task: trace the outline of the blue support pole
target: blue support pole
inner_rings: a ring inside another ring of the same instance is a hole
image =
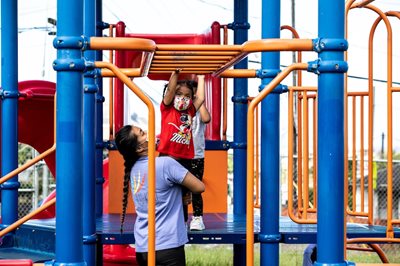
[[[317,216],[318,220],[317,229],[317,244],[318,248],[317,261],[314,265],[346,265],[344,258],[344,138],[344,74],[330,71],[323,71],[321,68],[318,80],[318,207]],[[318,11],[319,15],[318,20],[319,25],[318,36],[329,39],[335,39],[344,40],[344,29],[345,1],[326,1],[320,0],[318,4]],[[325,45],[321,45],[319,53],[320,65],[328,65],[332,61],[337,66],[344,61],[344,52],[339,50],[325,49]]]
[[[264,265],[279,266],[279,243],[280,239],[279,224],[279,218],[280,202],[279,198],[280,186],[280,126],[279,120],[280,116],[280,93],[272,93],[265,98],[261,103],[261,160],[260,164],[261,170],[260,176],[261,182],[261,206],[260,225],[261,225],[259,237],[260,243],[260,265]],[[280,38],[280,0],[263,0],[262,5],[262,39],[275,38]],[[263,52],[261,61],[263,74],[260,90],[264,89],[280,71],[280,52]]]
[[[79,0],[57,0],[57,36],[53,43],[57,51],[57,58],[52,65],[57,72],[57,104],[56,127],[56,161],[57,165],[56,170],[57,201],[56,210],[56,258],[52,265],[87,265],[83,260],[83,232],[82,228],[83,176],[82,164],[83,160],[83,121],[82,117],[83,109],[83,78],[82,73],[85,67],[82,51],[85,41],[82,37],[83,33],[83,3]]]
[[[83,123],[84,130],[83,141],[84,144],[83,149],[84,162],[83,169],[83,236],[84,241],[83,243],[84,259],[88,265],[96,266],[96,242],[97,238],[96,233],[95,196],[96,179],[95,178],[95,156],[96,152],[95,133],[96,124],[95,117],[96,113],[95,104],[95,96],[97,92],[97,85],[95,84],[94,71],[89,71],[84,74],[84,84]],[[96,5],[95,0],[84,0],[84,35],[88,38],[96,35]],[[95,58],[95,51],[91,50],[86,50],[84,53],[85,60],[89,62],[94,62]]]
[[[96,217],[101,217],[103,213],[103,185],[104,181],[103,172],[103,104],[104,100],[103,93],[103,78],[96,78],[95,83],[98,89],[96,96],[96,127],[95,131],[96,139],[95,171],[96,180],[95,199],[95,209]],[[101,37],[103,32],[102,13],[102,0],[96,0],[96,36]],[[103,51],[97,50],[95,52],[95,61],[103,61]]]
[[[18,73],[18,44],[17,1],[1,1],[1,25],[8,25],[1,28],[1,38],[2,42],[1,51],[1,77],[2,81],[1,88],[1,124],[2,128],[1,147],[2,160],[1,171],[2,177],[18,167]],[[2,206],[1,211],[2,224],[5,226],[10,225],[18,219],[18,189],[20,186],[17,175],[1,185]]]
[[[247,126],[247,108],[248,88],[247,79],[239,78],[234,78],[234,95],[232,99],[234,103],[234,138],[235,148],[233,152],[234,164],[233,192],[234,192],[233,200],[234,202],[233,206],[234,220],[236,215],[243,217],[246,213],[246,146],[247,134],[246,130]],[[248,40],[248,31],[249,27],[248,18],[248,0],[234,0],[234,22],[232,26],[234,33],[234,44],[242,44]],[[246,261],[246,247],[242,244],[234,244],[234,265],[245,265]],[[235,65],[235,69],[247,69],[248,63],[247,58]]]

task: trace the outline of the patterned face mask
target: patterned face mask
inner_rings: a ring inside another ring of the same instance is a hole
[[[187,110],[189,106],[190,105],[192,100],[191,101],[190,97],[179,96],[175,96],[174,101],[174,108],[179,111]]]

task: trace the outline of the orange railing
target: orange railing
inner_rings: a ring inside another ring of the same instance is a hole
[[[271,93],[276,86],[293,71],[298,70],[307,70],[309,64],[303,63],[296,63],[288,67],[281,72],[255,97],[251,101],[248,108],[247,121],[247,175],[246,220],[246,238],[247,242],[246,247],[246,265],[254,265],[254,209],[254,201],[253,197],[254,193],[254,114],[256,106],[270,93]]]
[[[317,190],[317,170],[316,153],[317,149],[316,128],[316,112],[317,108],[316,101],[316,88],[296,87],[289,87],[288,108],[289,117],[288,118],[288,203],[288,215],[294,222],[302,224],[307,223],[316,223],[315,217],[308,217],[308,212],[314,213],[316,212],[317,200],[316,194]],[[298,178],[297,182],[298,186],[298,218],[294,212],[294,184],[295,184],[293,171],[294,167],[294,156],[293,152],[294,148],[294,138],[292,129],[294,121],[294,105],[293,100],[295,97],[294,92],[299,93],[298,100],[299,100],[298,109],[298,140],[297,144],[298,150],[297,174]],[[309,181],[309,162],[310,158],[309,151],[309,130],[310,126],[309,121],[309,101],[312,101],[312,107],[311,107],[313,115],[312,119],[313,123],[311,124],[313,139],[312,137],[313,155],[312,159],[314,168],[312,177],[313,181],[313,203],[310,208],[309,194],[310,190]]]
[[[260,187],[259,189],[260,181],[260,173],[259,168],[260,170],[259,164],[260,160],[259,151],[259,109],[257,105],[254,112],[255,112],[254,120],[255,128],[254,133],[255,131],[254,140],[255,144],[254,145],[255,155],[254,153],[255,168],[254,173],[255,193],[254,204],[254,208],[259,208],[261,207],[260,200],[260,192],[259,194]],[[253,97],[248,97],[248,104],[255,98]]]
[[[362,216],[368,214],[368,220],[371,225],[373,222],[373,201],[372,197],[373,193],[372,185],[373,165],[373,141],[372,143],[373,113],[373,53],[374,37],[377,26],[383,20],[385,24],[387,32],[387,122],[387,209],[387,221],[386,238],[374,238],[374,242],[400,242],[400,239],[394,239],[393,224],[400,224],[400,220],[396,220],[392,218],[393,206],[393,147],[393,98],[392,94],[400,90],[393,87],[392,68],[393,62],[392,58],[393,54],[392,39],[392,28],[387,16],[393,16],[400,18],[399,13],[391,11],[384,13],[376,7],[369,3],[373,1],[364,1],[357,3],[353,0],[346,2],[346,15],[351,8],[366,8],[376,13],[378,17],[373,24],[370,31],[368,53],[368,92],[356,96],[362,98],[368,96],[369,116],[368,123],[368,186],[369,190],[368,197],[368,213],[361,208],[360,213],[354,210],[350,210],[350,214]],[[347,243],[355,243],[367,241],[372,241],[369,238],[350,239]],[[354,180],[354,172],[353,174],[353,200],[355,200]],[[356,105],[355,100],[356,94],[350,95],[353,99],[353,106]],[[355,148],[353,143],[353,164],[355,157],[354,152]],[[363,153],[363,147],[361,147],[359,152]],[[361,186],[365,183],[362,178]],[[353,142],[355,133],[353,128]],[[359,113],[364,113],[361,108]],[[352,126],[355,127],[354,121]],[[362,156],[360,161],[363,161]],[[361,206],[364,206],[362,201]],[[362,104],[364,101],[360,100]],[[353,121],[355,120],[353,114]]]
[[[21,225],[32,218],[36,215],[40,213],[56,203],[56,198],[54,198],[45,203],[34,211],[33,211],[21,218],[17,221],[10,225],[0,231],[0,238],[13,231],[19,227]]]
[[[369,92],[347,92],[347,97],[346,110],[349,111],[349,102],[351,109],[349,114],[345,116],[345,121],[346,143],[348,143],[348,135],[351,131],[352,146],[350,150],[350,158],[352,162],[351,176],[350,177],[348,166],[348,160],[346,157],[345,178],[345,200],[347,208],[347,214],[354,216],[368,217],[368,223],[372,225],[373,207],[373,192],[372,171],[369,175],[366,183],[364,170],[365,168],[365,154],[366,150],[364,146],[365,138],[365,127],[364,123],[365,119],[365,98],[368,98],[368,114],[372,113],[372,106],[370,106],[371,102],[369,100]],[[372,115],[368,115],[368,128],[367,137],[372,143]],[[368,208],[365,211],[365,184],[368,188],[367,199]],[[357,188],[360,187],[360,202],[358,205]],[[349,179],[352,185],[352,189],[351,193],[348,193]],[[350,205],[348,201],[350,194],[352,199],[352,206],[348,206]],[[348,145],[345,145],[347,152],[344,154],[349,154]],[[348,121],[351,116],[351,127],[349,127]],[[367,164],[372,167],[372,161]],[[356,147],[358,142],[360,147]],[[357,163],[359,160],[359,168]],[[359,204],[359,209],[356,208]],[[358,180],[359,186],[357,183]]]

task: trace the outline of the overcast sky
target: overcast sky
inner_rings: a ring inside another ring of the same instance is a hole
[[[126,32],[145,33],[200,33],[207,29],[213,21],[218,21],[222,24],[227,24],[233,22],[233,1],[227,0],[149,0],[143,1],[121,0],[103,0],[103,21],[113,24],[123,20],[126,24]],[[54,36],[49,36],[47,32],[56,30],[47,22],[47,18],[56,18],[56,0],[19,0],[18,20],[20,33],[19,38],[19,80],[41,79],[55,81],[56,74],[52,67],[52,63],[56,56],[52,43]],[[358,9],[350,11],[348,40],[349,44],[349,68],[348,75],[367,78],[367,43],[370,27],[377,16],[371,11]],[[296,0],[296,27],[301,38],[316,38],[318,29],[317,14],[317,0]],[[375,57],[374,78],[386,81],[386,37],[383,24],[381,22],[375,37],[374,47]],[[261,39],[261,0],[249,0],[249,20],[251,27],[249,31],[249,39]],[[375,101],[376,108],[375,113],[376,118],[384,117],[386,111],[385,92],[385,83],[375,81],[376,90],[383,93],[377,94]],[[149,82],[146,78],[137,83],[156,100],[161,100],[162,84]],[[393,61],[394,81],[399,83],[400,63],[400,43],[398,35],[393,41],[394,53]],[[282,122],[281,139],[282,152],[286,153],[285,148],[287,137],[287,123],[285,115],[287,108],[287,95],[282,95],[282,111],[281,118]],[[291,0],[282,0],[281,5],[281,25],[291,25]],[[384,11],[395,10],[400,10],[400,4],[398,0],[377,0],[372,3]],[[374,142],[375,149],[380,148],[380,141],[382,132],[386,133],[386,124],[384,119],[376,119]],[[349,90],[366,90],[367,82],[359,79],[349,79]],[[315,86],[318,78],[313,74],[305,74],[303,85]],[[255,96],[260,80],[249,80],[249,96]],[[291,62],[291,53],[282,53],[281,64],[288,66]],[[315,60],[318,54],[313,53],[306,53],[303,57],[303,62]],[[400,22],[396,19],[391,19],[394,35],[399,32]],[[395,121],[399,121],[400,108],[397,103],[394,107]],[[400,130],[394,138],[395,146],[400,147]],[[253,61],[260,61],[260,54],[252,54],[248,58]],[[260,63],[249,64],[249,68],[260,69]],[[128,120],[132,115],[134,111],[130,108],[126,110]],[[292,38],[288,32],[282,32],[281,38]],[[285,80],[284,84],[291,85],[292,79]],[[139,116],[135,119],[144,119],[146,115]],[[128,101],[133,101],[134,96],[130,96]],[[400,101],[400,97],[395,96],[395,100]],[[232,136],[231,126],[228,133]],[[104,82],[105,88],[109,82]]]

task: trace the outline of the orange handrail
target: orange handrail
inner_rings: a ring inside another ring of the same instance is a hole
[[[365,151],[364,144],[364,98],[369,96],[369,92],[347,92],[347,98],[352,100],[352,141],[353,145],[351,153],[352,153],[352,159],[353,163],[352,168],[352,175],[351,177],[353,189],[352,193],[353,199],[353,205],[351,210],[348,206],[347,209],[347,214],[355,216],[359,216],[370,217],[371,215],[373,200],[373,193],[367,193],[368,199],[368,211],[364,210],[365,201],[364,196],[365,179],[364,174],[364,155]],[[357,139],[359,139],[360,145],[359,151],[360,155],[359,162],[360,160],[360,194],[361,192],[360,201],[360,211],[357,210],[356,191],[357,186],[356,182],[357,178],[357,144]],[[358,108],[357,99],[359,99],[359,106],[360,136],[357,135],[357,112]],[[349,169],[345,168],[345,187],[347,187],[348,179],[347,181],[348,174],[348,170]],[[372,178],[367,180],[368,188],[373,186],[372,182]],[[348,126],[345,122],[345,128],[346,132],[349,132]],[[372,139],[372,132],[368,132],[368,137]],[[368,106],[368,110],[372,113],[372,106]]]
[[[255,116],[254,120],[255,126],[255,134],[254,139],[255,137],[255,148],[254,146],[255,152],[255,170],[254,174],[255,180],[255,192],[254,207],[257,208],[261,208],[259,196],[260,198],[259,191],[259,176],[260,178],[259,171],[259,128],[258,124],[259,120],[259,110],[258,105],[255,109]],[[249,104],[254,97],[248,97],[248,102]]]
[[[294,192],[293,183],[294,183],[293,176],[293,148],[294,144],[293,131],[288,129],[288,216],[295,222],[301,224],[315,224],[317,219],[307,219],[307,211],[314,212],[316,211],[316,171],[313,174],[314,198],[314,206],[308,210],[309,204],[308,196],[303,198],[303,193],[308,195],[309,191],[308,182],[308,162],[309,158],[308,151],[303,159],[303,152],[301,143],[305,143],[304,147],[308,146],[308,141],[303,141],[302,116],[308,116],[308,108],[304,108],[302,113],[300,103],[303,101],[307,101],[309,98],[314,99],[317,95],[307,95],[307,91],[317,92],[317,87],[312,87],[308,88],[302,87],[289,87],[288,108],[289,117],[288,118],[288,127],[289,129],[293,128],[293,112],[294,108],[293,106],[294,92],[299,91],[305,93],[299,99],[300,101],[298,107],[299,107],[298,118],[299,135],[298,140],[299,144],[298,153],[298,184],[301,188],[298,188],[298,201],[299,217],[296,217],[294,213],[293,190]],[[314,153],[313,155],[314,169],[316,170],[316,135],[315,137],[316,129],[316,105],[314,101],[313,107],[314,109],[313,138]],[[302,162],[304,162],[304,168],[307,168],[305,175],[304,182],[302,177],[303,171]],[[304,127],[308,128],[308,124]],[[304,138],[308,139],[308,136]],[[307,133],[308,129],[306,129]]]
[[[109,139],[114,139],[114,89],[113,78],[109,79]],[[114,63],[114,50],[109,50],[109,61],[110,63]],[[109,27],[109,35],[110,37],[114,37],[113,29],[114,29],[116,25],[114,24],[110,24]]]
[[[54,198],[45,203],[34,211],[31,212],[18,220],[12,224],[8,226],[0,231],[0,238],[13,231],[21,225],[39,213],[45,210],[56,203],[56,198]]]
[[[248,107],[247,122],[247,179],[246,212],[246,265],[254,265],[254,253],[253,255],[254,247],[254,209],[253,207],[254,201],[253,197],[254,193],[254,111],[256,107],[268,94],[272,92],[277,85],[294,70],[307,70],[309,64],[305,63],[296,63],[291,65],[285,69],[280,73],[251,101]]]
[[[389,200],[390,202],[390,208],[394,204],[392,203],[393,199],[393,173],[391,168],[389,174],[389,168],[388,166],[387,178],[388,190],[387,195],[388,193],[388,213],[387,211],[388,219],[388,224],[387,233],[388,237],[394,237],[393,224],[400,224],[400,219],[393,219],[392,214],[392,208],[390,214],[390,220],[389,217]],[[394,88],[392,82],[392,55],[393,55],[391,38],[389,40],[391,49],[388,49],[388,62],[390,59],[390,62],[391,68],[388,68],[388,83],[387,81],[388,89],[388,101],[390,101],[390,105],[392,108],[392,94],[395,92],[399,92],[399,88]],[[393,136],[393,108],[389,109],[389,103],[388,106],[388,165],[389,163],[389,152],[393,159],[393,142],[392,144]],[[390,11],[385,13],[386,16],[392,16],[396,17],[400,20],[400,13],[397,11]],[[390,162],[391,167],[392,169],[392,158]],[[377,19],[377,23],[379,23],[381,19]],[[391,37],[392,32],[390,31],[389,33]]]
[[[379,23],[383,18],[387,31],[388,40],[387,47],[388,58],[387,61],[387,72],[388,70],[387,82],[388,100],[387,106],[388,122],[388,134],[387,141],[388,139],[387,150],[388,148],[387,179],[388,189],[387,193],[388,197],[387,202],[387,237],[392,238],[393,236],[393,229],[391,221],[392,219],[392,161],[392,150],[393,146],[392,141],[393,136],[392,135],[392,94],[390,90],[392,86],[392,29],[389,21],[386,15],[379,9],[371,5],[364,7],[376,12],[379,16],[375,21],[372,26],[370,31],[369,42],[369,51],[368,55],[369,61],[369,80],[371,80],[371,89],[372,91],[373,68],[373,41],[375,32]],[[371,173],[371,179],[372,177],[372,171]]]
[[[95,62],[95,67],[100,68],[106,68],[112,71],[122,82],[128,86],[130,90],[136,94],[146,105],[149,111],[148,116],[148,155],[149,159],[148,170],[148,188],[149,186],[148,204],[148,265],[155,265],[155,112],[153,104],[149,98],[140,90],[129,77],[125,75],[114,65],[110,63],[106,62]]]
[[[225,141],[227,140],[227,130],[228,126],[227,119],[227,109],[228,101],[227,99],[228,95],[227,91],[228,83],[227,78],[223,78],[222,80],[223,84],[222,89],[223,95],[222,100],[223,98],[222,105],[223,114],[222,115],[223,117],[222,122],[223,120],[222,131],[222,140]],[[223,28],[223,44],[226,45],[228,44],[228,25],[221,25]]]

